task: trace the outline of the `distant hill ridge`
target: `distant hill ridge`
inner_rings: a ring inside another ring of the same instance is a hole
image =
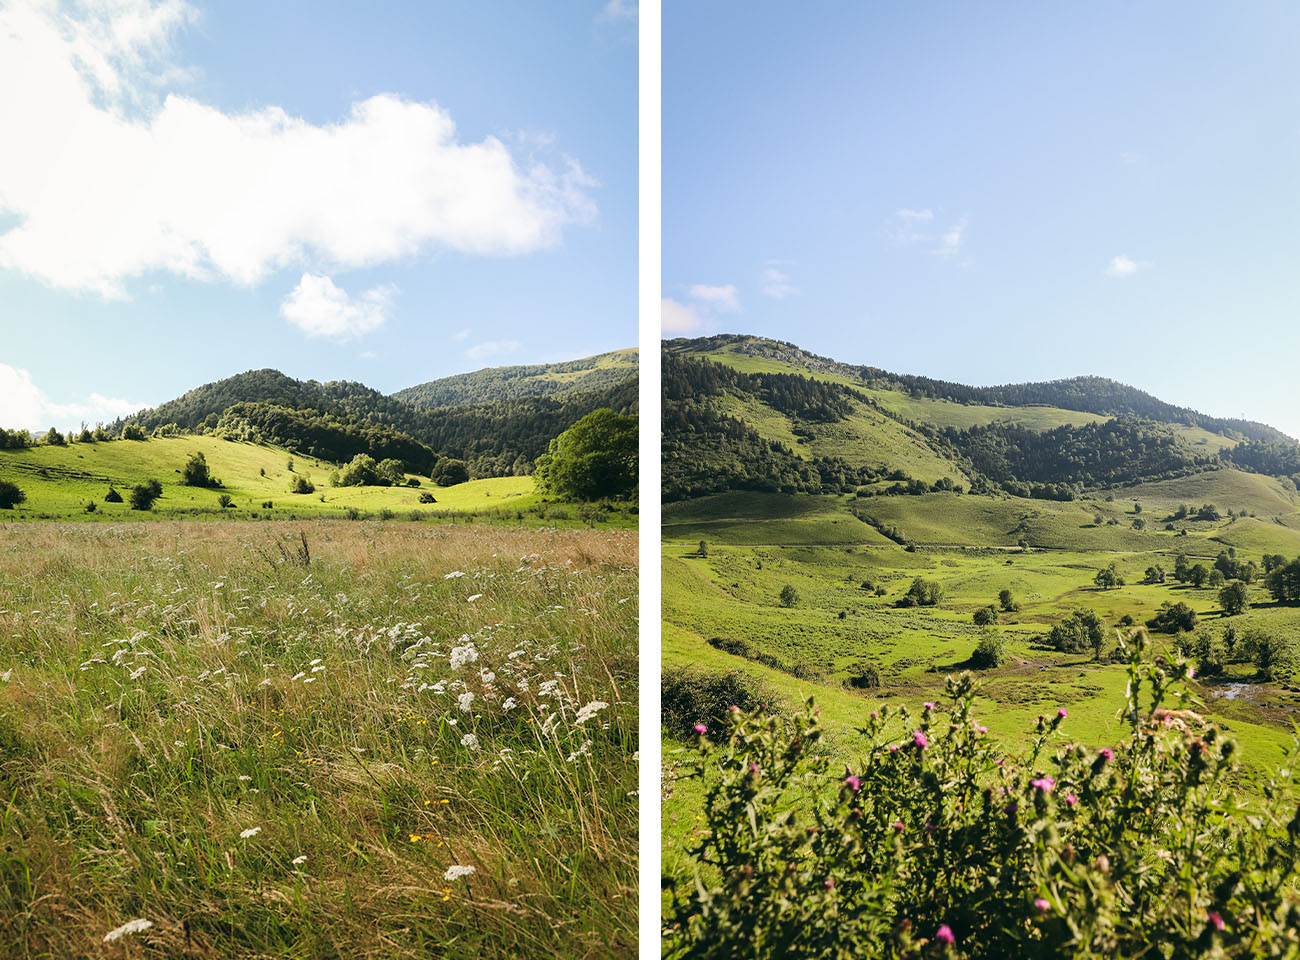
[[[433,455],[467,460],[476,476],[497,476],[530,471],[533,460],[546,451],[549,441],[591,411],[605,406],[627,414],[637,408],[636,351],[632,349],[558,364],[481,371],[420,385],[426,387],[456,381],[435,391],[444,401],[459,400],[432,406],[383,393],[358,382],[299,380],[271,368],[251,370],[197,387],[176,398],[117,421],[114,430],[131,423],[149,431],[172,424],[184,431],[229,430],[235,421],[241,435],[276,428],[275,435],[261,438],[328,459],[327,448],[318,441],[328,432],[337,436],[340,430],[363,436],[372,447],[381,434],[385,449],[426,447]],[[499,384],[513,381],[557,385],[503,390]],[[423,470],[429,456],[399,457]],[[500,370],[528,370],[526,376],[502,378]],[[237,417],[224,416],[235,407]]]
[[[670,351],[695,354],[727,352],[778,361],[808,370],[853,379],[870,388],[893,390],[914,396],[948,400],[960,403],[1005,406],[1043,405],[1107,416],[1135,416],[1165,422],[1191,425],[1237,440],[1247,439],[1267,443],[1295,444],[1297,440],[1266,424],[1242,419],[1210,416],[1191,409],[1169,404],[1139,389],[1103,377],[1083,376],[1051,381],[977,387],[915,375],[896,374],[873,366],[849,364],[813,354],[791,343],[740,334],[721,334],[705,338],[668,340],[665,345]]]
[[[433,409],[470,403],[492,402],[530,396],[559,396],[611,388],[636,377],[638,372],[638,349],[629,348],[565,362],[497,367],[441,378],[394,392],[394,397],[417,406]]]

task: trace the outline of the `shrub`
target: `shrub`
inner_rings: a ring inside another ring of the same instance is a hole
[[[850,666],[849,676],[846,682],[849,687],[857,689],[878,689],[881,685],[881,679],[879,671],[876,665],[868,661],[861,661]]]
[[[315,487],[313,482],[308,478],[302,475],[295,474],[290,482],[289,488],[289,492],[295,494],[310,494],[315,492]]]
[[[92,513],[96,512],[97,508],[97,504],[94,500],[87,502],[84,506],[84,510],[88,513]]]
[[[730,708],[736,707],[745,712],[753,711],[765,703],[771,705],[771,695],[761,683],[742,671],[711,672],[690,668],[666,668],[661,678],[661,722],[670,735],[685,738],[695,736],[694,725],[700,722],[710,729],[726,727]]]
[[[1215,957],[1236,959],[1293,954],[1300,830],[1295,790],[1284,782],[1265,789],[1248,817],[1238,815],[1236,744],[1186,708],[1183,663],[1168,671],[1142,661],[1141,643],[1128,656],[1129,683],[1120,714],[1126,730],[1120,743],[1085,745],[1069,734],[1065,709],[1036,720],[1026,749],[1009,753],[984,731],[975,714],[975,681],[968,675],[949,679],[946,703],[917,713],[885,707],[867,717],[865,750],[850,770],[830,754],[814,704],[788,719],[761,710],[732,712],[724,726],[698,738],[698,754],[686,773],[701,782],[704,798],[692,857],[700,867],[687,883],[666,882],[665,955],[676,958],[778,960],[933,957],[997,960],[1004,958]]]
[[[1093,610],[1079,609],[1066,619],[1052,628],[1048,635],[1048,642],[1059,651],[1067,653],[1077,653],[1089,650],[1099,651],[1104,641],[1104,626],[1100,618]]]
[[[0,480],[0,508],[11,509],[26,501],[26,494],[15,484],[9,481],[4,480]]]
[[[426,491],[419,493],[418,502],[424,504],[428,504],[437,503],[436,498],[430,493]]]
[[[120,435],[122,440],[127,440],[142,441],[146,439],[145,431],[140,426],[132,424],[128,424],[123,427]]]
[[[1173,604],[1166,602],[1159,607],[1155,616],[1146,622],[1147,627],[1160,632],[1175,633],[1179,631],[1190,632],[1194,630],[1199,622],[1199,618],[1195,611],[1184,602]]]
[[[129,496],[130,507],[134,510],[145,511],[151,510],[155,501],[160,495],[149,481],[132,487]]]
[[[221,485],[211,475],[204,454],[200,452],[195,452],[186,463],[182,470],[182,484],[199,487],[212,487]]]
[[[779,596],[780,605],[787,608],[793,608],[799,603],[799,595],[797,590],[792,585],[786,584],[781,590]]]
[[[104,498],[105,502],[114,503],[119,503],[123,502],[123,499],[119,492],[114,488],[110,486],[108,491]]]
[[[973,622],[978,626],[985,626],[996,624],[999,618],[998,610],[991,604],[976,610],[973,616]]]
[[[937,583],[917,576],[913,581],[907,592],[899,602],[899,606],[903,607],[920,606],[935,606],[943,599],[943,588]]]
[[[1004,638],[1001,633],[995,630],[988,629],[981,632],[980,638],[970,658],[971,665],[978,669],[993,669],[1002,665],[1006,658]]]
[[[394,519],[397,513],[390,508],[385,507],[380,509],[378,512],[378,518],[381,520],[386,521]]]
[[[1008,588],[1004,588],[999,593],[999,604],[1002,611],[1012,613],[1020,611],[1020,605],[1015,599],[1012,591]]]
[[[1282,680],[1289,679],[1295,671],[1295,651],[1293,645],[1286,640],[1256,627],[1245,633],[1240,640],[1241,651],[1257,668],[1260,680]]]
[[[233,506],[233,498],[228,494],[221,494],[218,498],[218,504],[220,508],[225,509],[229,508]]]
[[[378,466],[373,458],[366,454],[357,454],[338,474],[334,486],[343,486],[385,485],[378,472]]]

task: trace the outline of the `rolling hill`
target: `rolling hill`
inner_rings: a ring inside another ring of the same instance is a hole
[[[450,376],[397,391],[393,396],[414,406],[432,409],[541,396],[561,397],[578,393],[605,391],[636,378],[638,367],[638,352],[634,347],[571,361],[549,364],[506,366]]]

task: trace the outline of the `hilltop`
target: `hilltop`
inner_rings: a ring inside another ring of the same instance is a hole
[[[638,349],[629,348],[575,360],[557,363],[497,367],[447,377],[413,386],[396,392],[392,396],[415,406],[432,409],[541,396],[560,397],[587,392],[606,391],[636,378],[638,369]]]

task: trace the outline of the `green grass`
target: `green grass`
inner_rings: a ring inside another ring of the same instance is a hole
[[[0,451],[0,478],[17,483],[28,499],[18,507],[5,513],[4,519],[116,520],[164,518],[249,519],[344,517],[352,511],[375,515],[388,510],[398,517],[435,519],[470,514],[516,522],[582,525],[577,506],[552,505],[536,491],[532,477],[506,477],[475,480],[449,487],[438,487],[427,478],[418,478],[420,487],[330,487],[327,481],[335,465],[273,447],[198,435],[133,441],[120,440]],[[164,492],[151,512],[133,511],[128,502],[110,504],[103,499],[111,485],[126,499],[131,487],[152,478],[161,482]],[[194,452],[203,452],[213,476],[221,480],[221,488],[196,488],[181,484],[181,469]],[[625,509],[603,514],[601,523],[627,527],[636,525]],[[300,475],[316,485],[313,494],[290,494],[290,482]],[[233,506],[222,509],[217,499],[224,494],[232,498]],[[422,492],[434,496],[436,504],[419,503]],[[88,514],[86,504],[94,502],[96,510]]]
[[[0,530],[0,943],[3,957],[632,957],[636,942],[636,537],[625,531],[554,531],[419,524],[306,522],[262,525],[167,522],[120,524],[4,524]],[[103,935],[135,917],[152,921],[152,929],[106,947]],[[473,643],[478,659],[453,666],[452,649]],[[444,879],[453,864],[476,868],[469,878]],[[293,560],[303,536],[311,561]]]
[[[727,494],[665,507],[663,533],[664,661],[670,668],[743,669],[789,706],[815,696],[829,727],[829,750],[851,758],[865,713],[882,702],[917,704],[939,698],[946,676],[964,670],[980,634],[972,615],[1009,587],[1022,605],[1018,614],[1004,614],[998,626],[1009,653],[1005,666],[982,674],[984,723],[1007,737],[1029,730],[1039,714],[1069,709],[1071,735],[1095,746],[1115,741],[1123,729],[1115,716],[1125,685],[1124,666],[1057,652],[1041,642],[1050,627],[1079,607],[1097,611],[1113,633],[1123,615],[1144,623],[1163,602],[1187,601],[1210,626],[1224,620],[1215,589],[1140,584],[1145,568],[1157,564],[1172,572],[1176,552],[1209,560],[1231,543],[1243,558],[1259,560],[1260,545],[1289,556],[1300,554],[1300,530],[1280,523],[1293,517],[1296,500],[1273,482],[1232,471],[1219,471],[1186,481],[1113,492],[1112,497],[1072,503],[948,494],[884,497]],[[1250,770],[1261,770],[1278,761],[1291,741],[1289,720],[1300,705],[1300,691],[1281,684],[1252,682],[1253,667],[1233,663],[1226,678],[1197,687],[1203,710],[1237,737]],[[665,868],[690,874],[686,846],[696,827],[693,817],[699,801],[692,784],[676,784],[665,802]],[[1161,510],[1191,499],[1227,506],[1272,507],[1274,514],[1213,522],[1178,522],[1187,535],[1164,531]],[[1231,621],[1239,630],[1256,626],[1300,644],[1300,608],[1273,604],[1258,584],[1251,589],[1258,605]],[[941,583],[945,597],[935,609],[899,608],[897,603],[917,575]],[[899,527],[917,547],[911,551],[877,536],[855,535],[868,526],[851,524],[853,510]],[[883,676],[881,689],[860,693],[845,686],[856,664],[871,662]],[[1114,561],[1128,585],[1104,591],[1092,582],[1097,570]],[[727,655],[709,644],[709,639],[748,643],[750,657]],[[1143,504],[1147,530],[1133,530],[1133,493]],[[800,600],[793,609],[782,606],[778,597],[786,584],[795,588]],[[1171,638],[1155,634],[1155,653],[1172,656]],[[666,764],[681,746],[667,738],[664,747]],[[698,539],[708,540],[708,556],[698,556]],[[1026,551],[1015,546],[1022,537],[1035,546]],[[755,655],[773,658],[776,667],[752,659]]]

